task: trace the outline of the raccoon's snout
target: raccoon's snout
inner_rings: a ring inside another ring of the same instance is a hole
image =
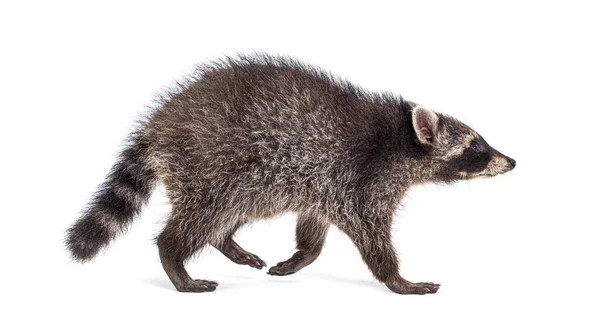
[[[508,161],[511,168],[511,170],[515,168],[516,166],[516,160],[512,159],[514,158],[506,157]]]
[[[494,161],[494,158],[488,167],[488,168],[494,175],[503,174],[513,170],[516,166],[516,160],[510,157],[500,154]]]
[[[497,175],[503,174],[513,170],[516,165],[516,160],[513,159],[500,153],[496,153],[483,171],[477,174],[473,175],[474,178],[479,176],[484,177],[493,177]]]

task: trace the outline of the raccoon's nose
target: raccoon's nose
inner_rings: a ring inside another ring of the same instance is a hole
[[[513,159],[509,157],[507,157],[509,163],[512,169],[514,169],[516,166],[516,160]]]

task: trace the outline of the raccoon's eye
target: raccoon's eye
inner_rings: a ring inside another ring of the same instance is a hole
[[[472,141],[470,145],[470,148],[474,151],[478,151],[480,150],[480,146],[476,141]]]

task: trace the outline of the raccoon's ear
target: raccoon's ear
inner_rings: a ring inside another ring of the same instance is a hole
[[[417,137],[421,143],[432,145],[437,142],[438,133],[439,119],[436,113],[430,110],[418,105],[412,105],[413,103],[410,104],[413,106],[412,113],[412,120],[414,129]]]

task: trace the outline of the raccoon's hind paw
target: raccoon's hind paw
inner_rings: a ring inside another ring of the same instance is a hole
[[[261,269],[268,265],[263,260],[256,255],[249,252],[240,247],[236,242],[229,238],[226,242],[220,245],[212,245],[220,251],[228,258],[232,261],[237,264],[243,265],[247,265],[254,268]]]
[[[264,261],[256,255],[251,253],[238,251],[234,256],[233,254],[231,258],[230,259],[235,263],[243,265],[247,265],[254,268],[261,269],[267,266],[266,262]]]
[[[187,282],[183,285],[178,287],[176,287],[178,291],[183,292],[211,292],[215,290],[218,285],[219,284],[213,281],[201,280],[192,280],[194,281]]]

